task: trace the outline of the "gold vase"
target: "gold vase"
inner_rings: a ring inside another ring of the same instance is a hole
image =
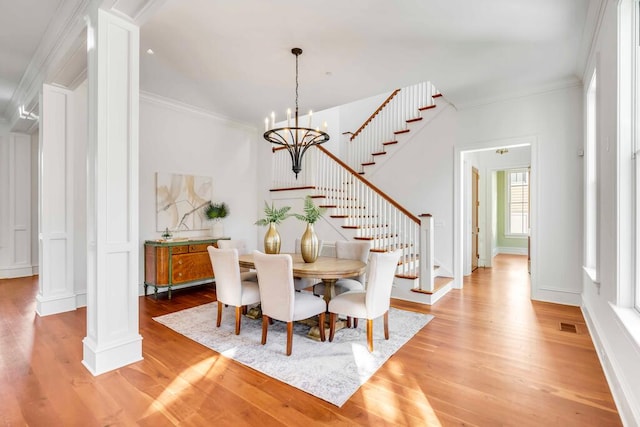
[[[264,238],[264,247],[265,253],[270,254],[279,254],[280,252],[281,241],[280,236],[276,228],[274,223],[270,223],[267,231]]]
[[[306,229],[301,238],[301,253],[303,260],[307,263],[311,263],[315,262],[318,256],[319,248],[319,244],[317,236],[314,230],[313,224],[308,223]]]

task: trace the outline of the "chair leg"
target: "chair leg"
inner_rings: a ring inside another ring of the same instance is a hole
[[[373,319],[367,319],[367,338],[368,348],[370,352],[373,352]]]
[[[219,300],[218,302],[217,321],[216,326],[220,328],[222,316],[222,311],[223,305]]]
[[[265,346],[267,339],[267,332],[269,321],[269,317],[263,314],[262,317],[262,337],[261,344]]]
[[[235,334],[238,335],[239,335],[240,331],[241,321],[241,315],[242,307],[235,307]]]
[[[287,339],[286,356],[290,356],[292,352],[292,348],[293,328],[293,322],[287,322]]]
[[[354,328],[357,328],[358,326],[358,319],[359,318],[355,317],[354,316],[353,321]]]
[[[352,318],[349,316],[347,316],[347,328],[351,328],[352,326]]]
[[[325,332],[325,313],[323,312],[318,315],[319,319],[319,326],[318,324],[320,334],[320,338],[323,343],[326,339]]]
[[[332,342],[334,337],[335,329],[336,314],[334,313],[330,313],[329,320],[330,330],[329,341]]]
[[[246,315],[248,311],[248,307],[245,305],[243,306],[242,307],[242,314],[245,315]]]
[[[388,319],[388,311],[384,313],[384,318],[383,316],[384,322],[384,335],[386,340],[390,339],[389,338]]]

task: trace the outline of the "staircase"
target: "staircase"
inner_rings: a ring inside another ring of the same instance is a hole
[[[413,87],[395,91],[370,117],[351,138],[348,158],[352,165],[346,163],[321,146],[314,147],[304,155],[302,172],[294,182],[290,170],[290,158],[285,149],[273,149],[273,191],[302,190],[314,198],[317,204],[328,209],[325,218],[338,233],[346,239],[364,240],[371,242],[372,251],[379,252],[402,249],[403,254],[399,262],[391,297],[429,304],[434,303],[451,288],[451,278],[441,278],[434,260],[433,220],[430,214],[415,216],[365,178],[365,168],[372,165],[370,159],[385,155],[379,149],[389,144],[389,129],[398,129],[390,134],[396,136],[410,133],[409,125],[423,121],[420,112],[436,108],[432,98],[440,96],[430,83],[423,83]],[[373,134],[378,138],[377,144],[373,142]],[[365,159],[364,150],[371,150]],[[408,102],[415,103],[415,107],[409,107]]]

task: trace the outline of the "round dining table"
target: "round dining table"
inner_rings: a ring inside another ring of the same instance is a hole
[[[319,256],[314,263],[308,263],[304,261],[301,254],[288,254],[292,256],[293,266],[293,276],[301,278],[316,278],[322,280],[325,286],[324,300],[328,303],[335,294],[335,284],[338,279],[343,278],[357,276],[363,274],[366,268],[366,263],[359,260],[347,259],[333,257]],[[255,267],[252,253],[239,255],[239,263],[240,267],[254,269]]]

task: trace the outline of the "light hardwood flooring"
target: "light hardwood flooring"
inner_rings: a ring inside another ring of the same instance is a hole
[[[309,427],[315,425],[613,426],[622,425],[579,308],[530,301],[526,257],[499,254],[492,269],[479,269],[466,279],[464,290],[453,290],[432,307],[393,300],[394,307],[434,314],[435,318],[391,358],[341,409],[225,358],[153,321],[151,317],[216,300],[212,286],[176,291],[172,300],[140,297],[140,327],[144,360],[94,378],[81,364],[86,310],[39,318],[35,313],[36,278],[0,280],[0,426],[99,426],[114,425],[171,426],[285,425]],[[560,322],[576,326],[576,333],[560,331]]]

